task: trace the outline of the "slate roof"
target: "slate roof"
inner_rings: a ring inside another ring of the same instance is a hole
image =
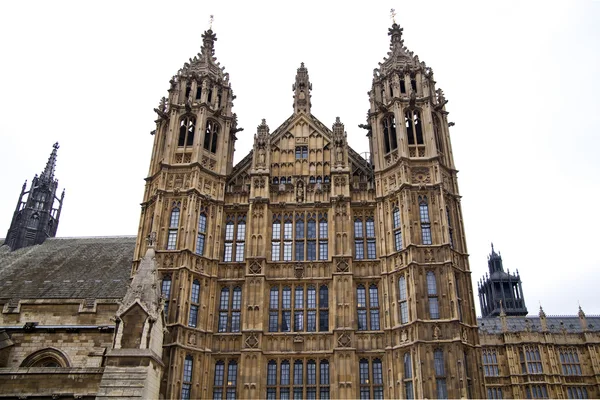
[[[129,282],[133,256],[136,240],[136,236],[116,237],[48,238],[43,244],[24,248],[10,252],[8,246],[0,246],[0,299],[28,299],[91,298],[123,298]]]
[[[547,316],[546,319],[548,330],[552,333],[562,333],[564,329],[568,333],[583,333],[578,315],[570,315],[568,316]],[[508,332],[522,332],[527,331],[529,326],[532,332],[542,332],[540,318],[530,316],[522,317],[518,316],[514,317],[507,317],[507,324]],[[487,318],[477,318],[479,330],[482,334],[502,334],[502,327],[501,318],[497,317],[491,317]],[[586,316],[589,331],[600,332],[600,316]]]

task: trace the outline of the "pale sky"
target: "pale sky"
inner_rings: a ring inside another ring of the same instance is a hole
[[[577,313],[578,301],[587,314],[600,314],[597,288],[600,281],[600,257],[596,251],[600,213],[596,207],[600,193],[598,146],[600,122],[600,1],[392,2],[236,2],[12,1],[0,5],[0,173],[3,188],[0,197],[0,238],[6,235],[23,181],[42,171],[55,140],[60,142],[56,175],[66,196],[57,236],[136,235],[145,178],[149,164],[156,107],[161,97],[166,96],[170,78],[200,50],[202,32],[208,28],[209,15],[214,14],[213,30],[217,33],[216,56],[229,75],[235,96],[234,108],[243,131],[239,133],[235,161],[241,160],[252,146],[252,137],[264,117],[273,132],[292,112],[292,86],[297,68],[304,61],[312,83],[312,113],[328,127],[340,116],[352,147],[360,153],[368,148],[365,131],[356,126],[365,122],[373,70],[389,51],[390,8],[395,8],[406,46],[433,68],[438,87],[444,90],[447,100],[455,162],[458,169],[473,284],[485,273],[491,241],[502,254],[505,268],[520,271],[529,314],[537,314],[540,302],[548,315]]]

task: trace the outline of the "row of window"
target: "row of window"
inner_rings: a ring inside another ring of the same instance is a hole
[[[295,213],[273,214],[271,257],[272,261],[281,261],[328,260],[328,217],[326,212],[301,212]],[[246,214],[235,214],[226,216],[224,251],[224,262],[243,262],[244,258],[246,227]],[[373,216],[355,216],[354,221],[354,238],[355,258],[359,260],[364,259],[373,259],[377,257],[376,251],[375,222]],[[421,243],[425,245],[432,245],[431,225],[429,216],[428,201],[426,196],[419,196],[419,215],[421,231]],[[174,202],[171,212],[167,243],[167,250],[175,250],[176,248],[180,218],[180,202]],[[399,207],[395,206],[392,212],[392,226],[395,250],[400,252],[403,248],[402,227]],[[198,222],[196,249],[196,254],[203,255],[206,237],[207,223],[207,211],[202,208]],[[454,248],[453,233],[449,209],[447,206],[448,230],[451,248]]]
[[[178,141],[178,146],[181,147],[192,146],[194,143],[194,139],[196,122],[196,118],[193,116],[186,116],[181,119]],[[216,153],[220,126],[214,121],[208,120],[206,124],[203,146],[204,149],[213,153]]]
[[[320,183],[330,183],[330,177],[327,175],[323,177],[324,176],[316,176],[316,177],[311,175],[310,177],[309,175],[309,184]],[[273,184],[292,184],[293,182],[292,177],[275,177],[271,180]]]
[[[297,285],[271,286],[269,298],[269,332],[278,332],[303,331],[312,332],[329,330],[329,304],[328,289],[327,285],[299,284]],[[377,284],[358,284],[356,289],[357,309],[357,327],[359,331],[380,330],[380,306]],[[237,286],[232,288],[225,287],[221,289],[219,301],[219,313],[218,332],[240,332],[242,288]],[[429,315],[430,319],[440,319],[436,276],[433,271],[427,271],[426,276]],[[408,294],[405,275],[398,277],[398,287],[399,315],[401,324],[409,323]],[[189,327],[196,327],[199,307],[200,283],[195,278],[192,282],[188,323]],[[484,353],[484,366],[487,375],[497,373],[497,359],[495,353]],[[171,289],[171,275],[163,277],[161,288],[163,296],[166,300],[164,312],[167,317]],[[561,361],[565,356],[567,360],[575,359],[576,363],[564,363],[572,374],[582,374],[576,352],[561,354]],[[538,353],[527,352],[527,361],[530,369],[538,366],[529,358],[534,357],[540,358]],[[539,366],[541,374],[541,362]]]
[[[519,356],[522,374],[543,374],[543,369],[539,348],[535,346],[526,346],[519,349]],[[563,374],[569,376],[582,376],[582,371],[577,349],[571,347],[569,348],[563,348],[559,349],[559,356]],[[483,366],[485,376],[499,376],[499,365],[496,350],[486,348],[483,352]]]
[[[185,97],[186,100],[189,99],[192,92],[192,83],[188,82],[186,86]],[[201,100],[202,94],[202,85],[198,84],[196,88],[195,100]],[[213,99],[213,89],[209,87],[207,95],[207,103],[212,103]],[[221,103],[222,99],[222,92],[220,88],[217,92],[217,108],[220,108]]]
[[[274,360],[270,360],[267,365],[267,375],[266,379],[267,387],[267,399],[269,400],[293,398],[295,400],[309,399],[313,400],[317,399],[317,392],[319,395],[319,399],[330,399],[330,368],[328,359],[319,361],[309,359],[306,363],[302,360],[298,359],[291,362],[288,360],[282,360],[279,364]]]
[[[525,388],[525,392],[526,398],[531,399],[545,399],[549,398],[547,389],[545,385],[527,385]],[[574,387],[566,387],[567,395],[567,399],[588,399],[588,393],[586,387],[581,387],[578,386]],[[502,388],[498,387],[492,388],[487,388],[487,399],[503,399]]]
[[[420,113],[418,110],[407,110],[405,113],[405,126],[408,144],[409,146],[418,145],[424,145],[423,130]],[[384,143],[385,153],[395,150],[398,146],[396,122],[394,114],[388,114],[383,118],[382,123]]]

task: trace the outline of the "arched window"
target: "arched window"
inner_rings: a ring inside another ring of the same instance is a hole
[[[397,144],[396,123],[395,118],[393,114],[388,114],[390,115],[385,116],[383,120],[383,132],[384,138],[385,152],[387,153],[397,148]]]
[[[276,177],[274,177],[273,180],[273,184],[277,185],[278,183],[279,185],[279,179]]]
[[[196,254],[203,255],[205,247],[205,242],[207,226],[207,216],[205,211],[201,211],[199,218],[197,235],[196,250]]]
[[[578,355],[577,348],[561,348],[560,351],[560,362],[562,367],[563,375],[576,376],[582,375],[582,371]]]
[[[433,125],[434,136],[438,154],[439,153],[444,153],[441,134],[442,135],[441,125],[440,121],[438,117],[435,113],[432,113]]]
[[[419,196],[418,200],[419,204],[420,221],[422,236],[422,245],[432,245],[431,228],[429,216],[427,196],[422,196],[424,197]]]
[[[198,280],[194,279],[191,290],[190,302],[191,302],[189,315],[188,326],[193,327],[197,327],[198,317],[200,298],[200,284]]]
[[[168,275],[163,278],[161,287],[162,295],[165,299],[164,310],[165,319],[169,320],[168,319],[168,309],[170,297],[171,288],[172,280],[171,282],[171,277],[172,276]]]
[[[170,222],[169,226],[167,246],[167,250],[174,250],[176,249],[178,230],[179,226],[180,214],[179,203],[173,203],[173,206],[170,217]]]
[[[328,288],[326,285],[322,285],[319,289],[319,331],[324,332],[328,331],[329,327],[328,322],[329,324],[328,301]]]
[[[427,289],[428,296],[429,308],[430,319],[440,319],[439,313],[439,309],[436,278],[433,271],[428,271],[426,275]]]
[[[67,357],[60,351],[56,349],[52,348],[47,348],[35,352],[31,354],[21,363],[20,367],[30,367],[53,368],[67,368],[71,366],[69,361]]]
[[[446,380],[443,351],[440,349],[436,349],[434,352],[434,368],[436,380],[437,399],[447,399],[448,395],[447,393]]]
[[[271,261],[280,261],[281,245],[281,214],[273,214],[272,231],[272,238]]]
[[[189,146],[193,146],[196,118],[192,116],[188,116],[181,119],[180,124],[179,136],[178,145],[180,147]]]
[[[408,323],[408,311],[407,292],[406,278],[403,274],[398,280],[399,291],[400,313],[400,319],[402,325]]]
[[[35,229],[37,229],[39,225],[39,215],[38,213],[34,213],[30,218],[28,222],[28,228]]]
[[[393,211],[393,229],[394,235],[395,251],[401,251],[403,247],[402,237],[401,224],[400,211],[398,207],[395,207]]]
[[[406,89],[405,78],[404,74],[401,74],[402,75],[399,75],[400,91],[403,95],[404,94],[406,93]]]
[[[280,371],[280,398],[285,399],[289,399],[290,393],[290,387],[289,389],[290,381],[290,363],[287,359],[281,362]]]
[[[361,284],[357,286],[357,302],[358,324],[358,330],[379,330],[380,328],[379,308],[378,289],[374,283],[369,286],[369,296],[367,300],[365,285]]]
[[[316,181],[314,176],[310,176],[309,179],[309,184],[313,184],[317,182]]]
[[[293,393],[294,399],[303,399],[303,385],[304,381],[303,372],[303,360],[297,360],[294,362],[293,381],[293,386],[294,384]]]
[[[424,145],[422,126],[419,110],[407,110],[405,113],[405,118],[407,137],[409,146],[412,145]]]
[[[292,292],[290,286],[284,286],[282,292],[282,318],[281,331],[286,332],[291,331],[291,307],[292,309],[291,294]]]
[[[182,389],[181,396],[182,400],[190,400],[191,396],[192,379],[193,363],[193,358],[191,355],[187,355],[184,360],[182,385]]]
[[[219,131],[219,125],[215,122],[211,120],[207,120],[206,127],[203,148],[213,153],[216,153],[218,139]]]
[[[277,285],[270,288],[269,309],[269,332],[289,332],[292,327],[292,315],[293,317],[293,330],[297,332],[303,331],[312,332],[320,331],[326,333],[329,329],[328,290],[327,285],[321,285],[319,289],[317,298],[317,288],[313,285],[297,284],[292,287],[284,285],[281,289],[281,302],[279,301],[280,289]],[[282,325],[277,325],[280,320]]]
[[[376,257],[375,229],[374,226],[374,218],[371,216],[367,216],[365,225],[367,240],[367,259],[375,259]]]
[[[359,372],[360,394],[360,399],[370,399],[370,393],[369,382],[371,381],[369,375],[369,363],[367,359],[360,359],[359,364]]]
[[[359,360],[359,373],[360,395],[360,399],[383,399],[383,373],[381,360],[378,358],[373,359],[371,366],[371,371],[369,371],[369,360],[365,358]]]

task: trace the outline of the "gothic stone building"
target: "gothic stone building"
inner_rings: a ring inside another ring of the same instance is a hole
[[[293,114],[272,132],[264,119],[256,129],[253,150],[234,167],[233,152],[238,129],[229,79],[214,57],[215,33],[205,31],[201,51],[171,79],[168,94],[155,110],[158,116],[137,238],[48,239],[41,245],[16,249],[8,239],[0,254],[0,397],[107,398],[309,398],[482,398],[488,396],[525,397],[531,370],[515,370],[522,339],[514,339],[510,323],[477,321],[444,97],[433,78],[433,71],[403,45],[402,30],[396,23],[389,29],[390,51],[374,73],[365,128],[371,151],[365,159],[348,146],[344,124],[337,118],[330,129],[311,114],[311,85],[306,66],[298,68],[293,89]],[[586,369],[587,396],[596,396],[598,381],[597,345],[580,344],[598,337],[587,331],[567,334],[579,341],[580,360]],[[552,374],[540,375],[548,391],[539,394],[558,395],[560,371],[554,365]],[[488,348],[495,351],[495,358],[482,357],[479,329]],[[554,332],[540,332],[538,339],[548,341]],[[487,374],[485,367],[497,367],[497,375]],[[484,374],[492,386],[484,387]]]

